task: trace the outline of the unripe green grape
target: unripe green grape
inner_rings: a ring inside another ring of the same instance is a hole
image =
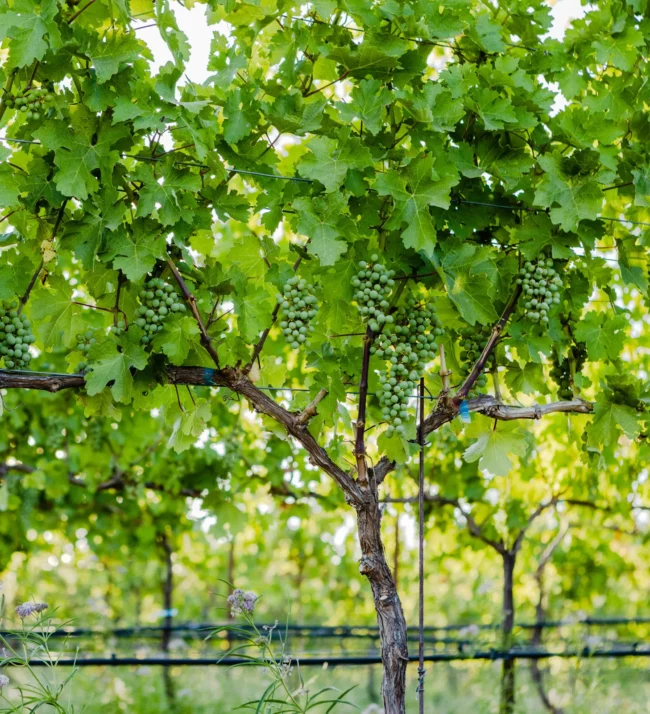
[[[309,323],[316,315],[318,311],[314,308],[319,300],[310,292],[314,288],[304,279],[294,276],[287,280],[278,299],[278,303],[283,311],[283,319],[280,323],[283,336],[288,339],[290,346],[295,349],[307,340],[307,335],[315,330]]]
[[[180,297],[175,291],[174,287],[160,278],[150,278],[138,294],[142,305],[136,310],[136,314],[141,316],[136,321],[136,325],[142,328],[146,334],[141,339],[142,344],[149,344],[154,334],[164,328],[163,324],[171,313],[181,313],[185,311],[185,306],[180,301]]]

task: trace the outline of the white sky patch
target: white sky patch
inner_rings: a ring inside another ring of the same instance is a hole
[[[191,49],[190,60],[186,64],[184,73],[179,82],[181,86],[188,81],[201,84],[211,75],[207,68],[210,52],[211,39],[215,30],[220,29],[219,25],[208,25],[205,5],[198,4],[189,10],[173,0],[170,4],[175,15],[179,27],[187,36]],[[174,60],[172,55],[157,28],[153,27],[138,31],[138,37],[146,42],[153,54],[152,71],[157,74],[161,66]],[[144,24],[150,24],[150,20]]]
[[[560,0],[555,3],[550,3],[552,7],[551,13],[553,17],[553,24],[547,36],[558,40],[562,39],[571,21],[584,17],[587,12],[597,8],[593,5],[581,6],[581,0]]]

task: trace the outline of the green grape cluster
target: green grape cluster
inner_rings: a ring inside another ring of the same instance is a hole
[[[406,307],[399,309],[392,324],[387,324],[384,331],[378,336],[376,345],[371,346],[370,351],[377,357],[390,363],[386,374],[379,377],[380,385],[379,399],[383,419],[389,423],[386,433],[390,437],[396,432],[402,435],[405,431],[405,422],[408,418],[408,402],[428,361],[435,358],[437,347],[436,339],[444,333],[434,309],[411,298]]]
[[[152,278],[145,285],[139,294],[141,305],[136,311],[136,318],[135,323],[146,332],[141,339],[142,344],[148,344],[152,339],[155,333],[163,329],[163,323],[171,313],[183,313],[187,310],[172,285],[159,278]]]
[[[93,345],[97,343],[97,339],[94,335],[94,329],[89,329],[84,332],[76,335],[77,349],[87,357],[88,353]],[[80,362],[77,366],[80,372],[88,369],[88,362],[87,359]]]
[[[295,349],[307,340],[308,335],[314,331],[314,326],[309,323],[316,315],[318,310],[317,306],[318,300],[313,294],[314,287],[304,279],[294,276],[285,283],[283,291],[278,300],[283,311],[283,318],[279,324],[283,334],[290,346]]]
[[[23,114],[28,119],[39,121],[48,107],[54,100],[54,94],[44,87],[33,87],[22,91],[18,91],[15,95],[11,93],[5,96],[4,102],[8,108],[14,108]]]
[[[549,320],[548,314],[552,306],[560,302],[559,292],[563,284],[562,280],[554,268],[554,263],[552,259],[540,258],[533,262],[529,261],[525,263],[515,283],[522,286],[523,295],[525,299],[524,306],[528,318],[535,323],[548,324]]]
[[[111,329],[112,333],[118,337],[123,335],[126,331],[127,327],[125,321],[121,318]]]
[[[361,260],[358,265],[360,269],[356,276],[352,279],[351,284],[356,290],[354,295],[359,311],[363,318],[368,320],[368,325],[374,332],[378,331],[383,324],[393,322],[393,317],[388,312],[390,304],[388,299],[395,284],[394,276],[396,271],[386,269],[379,261],[378,255],[372,254],[370,263]]]
[[[32,359],[29,350],[29,345],[36,341],[31,329],[31,324],[29,320],[18,313],[18,304],[14,302],[0,304],[0,357],[4,358],[4,364],[7,369],[19,369],[27,367]]]
[[[573,382],[571,372],[571,361],[574,365],[574,374],[580,373],[587,357],[586,345],[582,342],[573,344],[570,348],[567,357],[562,361],[560,361],[558,352],[553,348],[552,357],[552,367],[549,374],[558,386],[558,396],[562,399],[570,400],[574,397],[573,386]]]
[[[460,340],[459,344],[461,348],[460,357],[465,378],[469,374],[474,364],[481,354],[487,342],[491,335],[492,329],[490,326],[474,325],[476,326],[458,329]],[[478,377],[476,381],[475,386],[482,389],[487,386],[487,376],[484,371]],[[493,351],[486,363],[485,368],[487,371],[496,366],[496,357]]]

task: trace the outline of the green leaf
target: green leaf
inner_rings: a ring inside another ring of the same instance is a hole
[[[580,177],[578,180],[566,178],[561,167],[561,159],[556,155],[544,155],[538,157],[538,163],[546,172],[536,191],[534,201],[536,205],[551,208],[550,215],[554,224],[560,225],[564,231],[575,231],[580,220],[595,220],[599,215],[603,198],[602,190],[595,181]],[[556,203],[560,207],[553,207]]]
[[[226,102],[224,106],[224,137],[229,144],[235,144],[250,134],[255,123],[256,115],[250,105],[250,98],[244,95],[241,89],[237,88],[228,93]]]
[[[344,121],[351,122],[356,119],[362,122],[367,130],[376,135],[380,131],[382,124],[382,114],[384,107],[392,101],[390,93],[384,88],[379,80],[374,79],[360,80],[358,87],[351,92],[351,101],[345,104],[339,103],[337,107],[341,116]]]
[[[634,178],[635,198],[634,202],[636,206],[641,206],[646,207],[650,206],[650,167],[644,166],[631,172]]]
[[[298,171],[302,176],[318,181],[323,184],[328,192],[337,191],[344,183],[349,169],[356,169],[360,170],[372,166],[372,158],[368,149],[362,146],[359,140],[355,138],[350,138],[350,130],[341,130],[337,140],[321,137],[312,139],[308,144],[310,154],[304,157],[298,165]]]
[[[240,333],[243,339],[249,342],[255,341],[263,330],[271,324],[271,314],[275,305],[275,300],[263,286],[247,290],[244,294],[237,294],[234,299]]]
[[[167,443],[168,447],[173,449],[177,453],[181,453],[195,444],[198,438],[206,428],[207,424],[211,417],[211,412],[210,403],[204,399],[198,399],[190,408],[186,408],[184,412],[175,420],[172,433]]]
[[[630,71],[638,60],[640,55],[638,48],[645,44],[644,34],[637,28],[626,26],[623,32],[615,34],[608,32],[603,33],[593,44],[598,62],[612,65],[618,69],[625,71]]]
[[[61,276],[52,276],[48,281],[47,287],[36,291],[31,300],[31,313],[34,320],[38,323],[37,330],[43,346],[48,350],[62,346],[71,347],[75,344],[75,335],[84,329],[84,323],[80,315],[80,308],[72,302],[72,287]]]
[[[299,215],[297,226],[298,231],[309,238],[307,246],[308,252],[316,256],[323,267],[333,265],[348,249],[347,243],[343,240],[337,240],[345,235],[349,235],[354,232],[354,227],[349,218],[343,214],[347,207],[345,197],[340,192],[323,197],[310,200],[306,198],[297,199],[293,204]]]
[[[472,93],[472,99],[474,100],[473,107],[482,120],[486,130],[491,131],[502,130],[507,123],[517,123],[517,118],[512,105],[508,98],[491,89],[484,88]]]
[[[137,342],[138,335],[130,336],[135,330],[129,330],[129,337],[121,340],[119,344],[108,340],[92,347],[89,353],[90,361],[90,370],[86,375],[86,389],[89,396],[97,395],[110,384],[110,390],[115,400],[124,403],[130,402],[133,394],[133,377],[131,373],[131,368],[143,370],[147,363],[147,354],[141,345]]]
[[[166,255],[166,243],[159,224],[153,221],[139,219],[133,222],[131,226],[123,226],[115,235],[110,256],[114,257],[113,268],[122,270],[129,280],[139,281],[152,270],[157,260]]]
[[[151,58],[146,45],[138,40],[134,33],[125,33],[117,32],[104,37],[96,37],[89,47],[87,53],[96,71],[98,82],[101,84],[107,81],[128,63],[132,63],[141,55]]]
[[[17,180],[10,166],[4,164],[0,164],[0,206],[4,209],[9,209],[16,206],[20,195],[20,188]]]
[[[119,153],[112,148],[124,135],[125,129],[124,125],[110,126],[107,116],[98,124],[96,118],[81,106],[72,116],[71,126],[64,120],[50,120],[34,132],[34,137],[42,142],[45,147],[55,152],[55,163],[59,170],[55,177],[56,186],[63,195],[84,200],[99,188],[99,182],[92,172],[99,168],[104,183],[110,185],[114,166],[119,160]]]
[[[621,432],[630,439],[634,439],[640,434],[640,418],[638,412],[633,408],[627,405],[614,403],[608,399],[603,399],[594,404],[594,417],[589,430],[589,442],[594,445],[601,446],[608,446],[617,442]]]
[[[136,178],[143,182],[138,203],[137,216],[150,216],[155,214],[164,226],[172,225],[178,222],[183,215],[183,210],[179,200],[181,196],[187,193],[196,193],[201,187],[201,181],[199,176],[187,170],[179,170],[173,163],[173,158],[155,172],[150,164],[141,164],[136,173]]]
[[[437,174],[433,165],[435,156],[431,155],[413,160],[404,171],[391,170],[379,175],[374,185],[380,196],[392,196],[395,207],[387,227],[397,229],[407,226],[402,233],[402,239],[405,247],[423,252],[431,258],[436,241],[436,230],[428,207],[433,206],[448,208],[450,204],[450,188],[458,182],[455,171],[442,176]]]
[[[187,358],[191,348],[196,349],[200,348],[200,331],[194,319],[188,316],[175,317],[166,321],[162,331],[157,332],[153,340],[153,346],[154,350],[163,352],[173,365],[182,365]]]
[[[58,11],[58,6],[56,0],[43,0],[39,2],[35,0],[19,0],[12,5],[13,11],[0,11],[0,41],[5,36],[10,38],[9,49],[9,61],[11,65],[20,68],[31,64],[36,60],[41,60],[49,48],[50,44],[59,45],[61,38],[58,26],[54,19]],[[5,9],[10,6],[5,3]]]
[[[518,426],[509,423],[495,425],[485,429],[485,420],[477,421],[472,428],[468,430],[468,436],[476,438],[475,442],[466,449],[463,456],[468,463],[479,461],[479,467],[496,476],[507,476],[513,467],[513,460],[509,457],[513,455],[523,458],[527,450],[526,441]]]
[[[624,344],[625,336],[624,330],[627,326],[627,320],[622,316],[613,316],[605,312],[597,312],[592,310],[585,315],[575,328],[575,336],[577,340],[586,343],[590,360],[616,360],[619,356]]]

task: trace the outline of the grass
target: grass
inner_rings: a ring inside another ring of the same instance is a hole
[[[260,696],[271,680],[259,669],[229,669],[222,667],[172,667],[166,672],[174,694],[170,700],[163,667],[82,668],[70,686],[74,711],[101,714],[124,712],[131,714],[225,714],[256,695]],[[650,678],[645,660],[555,660],[545,664],[547,686],[556,703],[568,714],[642,714],[650,712]],[[448,663],[429,665],[426,678],[425,711],[429,714],[496,714],[498,707],[499,663]],[[353,685],[357,686],[346,698],[354,702],[364,714],[380,714],[380,667],[347,666],[332,668],[311,668],[302,671],[306,680],[315,678],[312,687],[334,686],[343,691]],[[518,693],[517,714],[546,714],[530,676],[528,663],[523,662],[518,665],[517,689]],[[417,713],[416,689],[416,664],[409,667],[407,713]],[[7,672],[14,682],[25,677],[18,669]],[[337,706],[333,712],[352,712],[351,707]],[[70,671],[60,668],[60,678],[64,678]],[[42,706],[38,714],[54,711]]]

